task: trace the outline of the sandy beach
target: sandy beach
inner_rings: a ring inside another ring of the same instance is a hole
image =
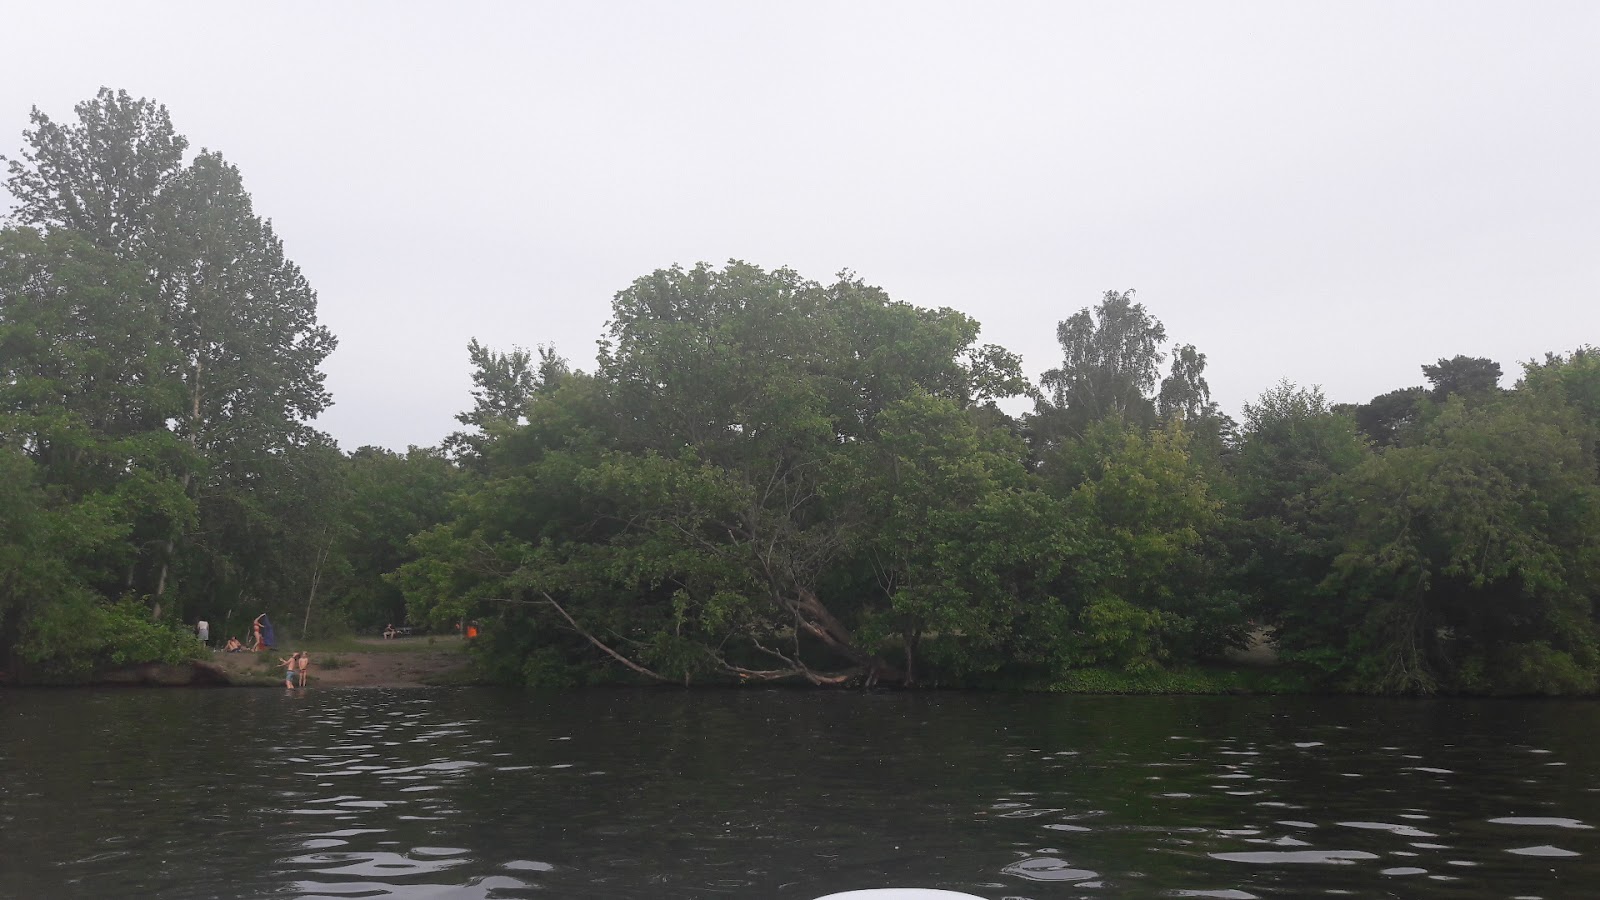
[[[377,638],[354,638],[354,649],[339,648],[320,651],[314,642],[308,651],[311,661],[309,687],[417,687],[446,681],[468,669],[471,661],[457,638],[405,637],[388,640]],[[235,684],[255,684],[281,681],[282,669],[277,662],[301,647],[285,646],[259,653],[213,653],[211,659]]]

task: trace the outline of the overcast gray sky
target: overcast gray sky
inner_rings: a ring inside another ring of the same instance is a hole
[[[549,343],[587,370],[616,290],[659,266],[736,258],[824,279],[847,267],[904,302],[961,309],[984,324],[983,338],[1021,353],[1031,377],[1059,362],[1053,325],[1110,289],[1132,288],[1175,338],[1209,354],[1212,394],[1231,412],[1283,377],[1351,402],[1422,381],[1418,365],[1458,353],[1499,360],[1513,383],[1518,361],[1600,339],[1600,3],[1129,3],[747,3],[142,3],[8,3],[0,30],[0,149],[14,154],[33,104],[60,120],[103,84],[166,103],[180,132],[230,158],[320,295],[320,317],[341,340],[325,367],[336,405],[318,421],[345,446],[436,444],[470,400],[465,345],[474,336],[496,347]]]

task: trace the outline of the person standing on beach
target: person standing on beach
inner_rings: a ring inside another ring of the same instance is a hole
[[[298,665],[297,669],[299,686],[303,688],[307,685],[309,676],[309,654],[303,651],[296,654],[298,658]]]

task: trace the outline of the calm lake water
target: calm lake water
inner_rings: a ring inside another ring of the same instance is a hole
[[[1600,895],[1600,704],[1581,702],[1390,701],[1289,698],[1137,698],[659,690],[512,693],[486,689],[312,690],[294,695],[277,689],[0,691],[0,897],[653,898],[811,898],[836,890],[892,886],[941,887],[989,898],[1258,897],[1552,898]]]

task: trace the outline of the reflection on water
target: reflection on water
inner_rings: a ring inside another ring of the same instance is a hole
[[[1401,702],[1288,698],[1088,698],[669,690],[523,694],[488,690],[312,691],[294,694],[273,690],[0,692],[0,897],[602,898],[813,897],[839,890],[896,885],[947,888],[990,898],[1141,897],[1263,898],[1332,895],[1474,898],[1575,897],[1600,879],[1600,762],[1589,751],[1600,734],[1600,707],[1590,703]]]

